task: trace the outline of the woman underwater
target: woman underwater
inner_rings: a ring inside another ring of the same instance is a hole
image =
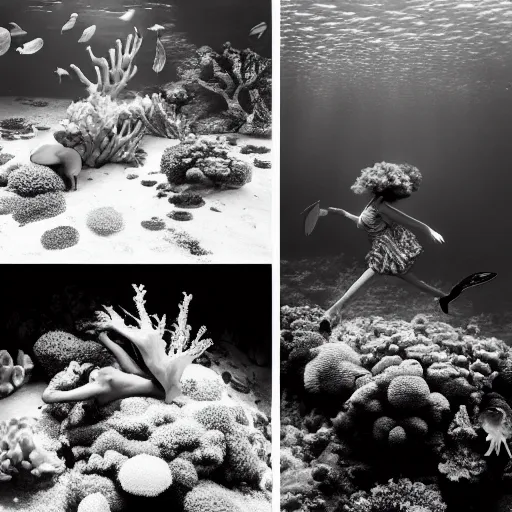
[[[330,333],[332,326],[339,322],[342,310],[347,304],[361,289],[377,275],[388,275],[397,277],[434,297],[444,312],[448,313],[448,303],[453,300],[465,289],[493,279],[497,275],[493,273],[483,273],[473,274],[459,283],[447,294],[421,280],[410,271],[423,250],[415,235],[409,228],[426,233],[434,243],[440,244],[444,243],[443,237],[429,226],[395,208],[392,204],[406,198],[419,189],[422,176],[417,168],[408,164],[397,164],[382,162],[363,170],[351,188],[357,194],[366,194],[370,196],[370,201],[358,217],[342,209],[335,208],[321,209],[318,214],[322,217],[332,213],[344,216],[353,221],[357,227],[366,231],[371,242],[371,248],[366,257],[367,269],[336,303],[327,310],[320,323],[319,331]]]
[[[45,404],[82,401],[93,399],[100,406],[119,399],[135,396],[143,396],[163,399],[167,396],[163,389],[152,375],[142,370],[139,366],[119,344],[111,340],[106,333],[102,331],[99,335],[99,340],[115,357],[121,369],[112,366],[101,368],[92,368],[86,374],[79,376],[79,381],[89,380],[82,385],[74,389],[60,390],[50,384],[43,393],[42,398]],[[180,381],[185,368],[198,356],[184,355],[173,359],[168,369],[174,384],[171,394],[171,398],[176,398],[182,394]]]

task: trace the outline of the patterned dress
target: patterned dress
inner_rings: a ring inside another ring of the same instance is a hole
[[[401,225],[393,222],[387,223],[372,200],[365,208],[359,217],[358,227],[365,229],[368,234],[372,246],[365,259],[369,267],[379,274],[394,275],[402,275],[408,272],[418,257],[424,250],[413,233]]]

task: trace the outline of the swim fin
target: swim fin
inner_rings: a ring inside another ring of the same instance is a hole
[[[320,199],[314,203],[306,208],[301,214],[305,214],[304,221],[304,231],[306,236],[309,236],[313,231],[315,227],[319,217],[320,209]]]
[[[493,280],[498,274],[494,272],[480,272],[469,275],[456,284],[452,289],[449,294],[439,299],[439,304],[442,310],[446,314],[448,314],[448,307],[451,302],[458,298],[461,293],[468,288],[480,285]]]

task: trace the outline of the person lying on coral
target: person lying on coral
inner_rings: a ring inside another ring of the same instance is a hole
[[[155,315],[149,316],[144,307],[144,286],[132,285],[136,292],[135,301],[140,319],[124,311],[138,323],[139,327],[128,327],[122,318],[110,307],[104,307],[107,313],[97,312],[98,320],[94,324],[97,329],[114,331],[125,337],[137,347],[150,373],[146,373],[140,367],[119,344],[112,341],[105,332],[100,332],[99,340],[115,357],[121,369],[110,367],[92,369],[89,374],[88,382],[74,389],[60,390],[50,384],[43,393],[43,401],[49,403],[82,401],[94,398],[100,406],[118,399],[134,396],[147,396],[164,399],[166,403],[170,403],[182,394],[180,381],[186,367],[207,350],[213,343],[211,339],[200,340],[206,329],[203,325],[199,330],[195,339],[190,341],[191,326],[187,325],[188,309],[192,296],[185,293],[183,302],[179,305],[180,311],[169,346],[164,339],[166,320],[165,315],[160,319]]]
[[[367,269],[336,303],[328,309],[321,320],[319,328],[320,332],[330,333],[332,328],[340,319],[341,312],[360,290],[377,275],[388,275],[397,277],[434,297],[444,312],[448,313],[448,303],[455,299],[464,289],[490,280],[495,277],[496,273],[476,273],[460,282],[447,294],[419,279],[411,270],[423,250],[415,235],[409,228],[423,232],[435,243],[440,244],[444,243],[444,239],[440,234],[424,223],[402,212],[391,205],[399,200],[406,198],[419,189],[422,176],[417,168],[409,164],[397,164],[382,162],[363,170],[351,188],[357,194],[366,194],[371,199],[359,216],[354,215],[342,209],[334,208],[320,209],[319,213],[320,217],[335,214],[344,216],[355,223],[357,227],[366,231],[371,243],[371,248],[366,257]]]
[[[28,156],[15,157],[7,162],[2,168],[5,171],[13,170],[20,165],[25,164],[29,162],[49,167],[57,173],[63,180],[66,186],[66,191],[77,190],[78,176],[82,170],[83,164],[80,154],[74,149],[65,147],[61,144],[55,143],[41,145],[33,149]]]

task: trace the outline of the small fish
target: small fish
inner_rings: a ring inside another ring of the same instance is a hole
[[[8,24],[12,26],[12,27],[10,30],[11,36],[14,37],[22,36],[27,35],[27,32],[22,29],[21,28],[20,26],[13,22],[11,22]]]
[[[129,9],[126,13],[121,16],[118,18],[124,21],[130,21],[133,17],[135,13],[135,9]]]
[[[78,43],[84,43],[89,41],[93,36],[96,30],[96,25],[92,25],[84,30],[82,34],[82,35],[78,41]]]
[[[166,55],[165,48],[162,43],[159,37],[157,37],[156,46],[156,50],[154,62],[152,69],[158,74],[162,71],[165,65],[166,61]]]
[[[44,42],[42,38],[37,38],[23,45],[23,46],[16,48],[16,51],[20,53],[20,54],[31,55],[29,54],[34,54],[40,50],[43,46]]]
[[[7,29],[0,27],[0,56],[5,54],[9,49],[11,44],[11,33]]]
[[[59,76],[59,84],[60,84],[62,80],[62,76],[67,75],[65,76],[70,76],[68,72],[65,69],[58,67],[57,68],[54,72],[55,73]]]
[[[78,17],[78,13],[72,13],[69,19],[63,26],[61,30],[61,34],[66,31],[68,31],[72,29],[75,25]]]
[[[156,24],[151,27],[148,28],[149,31],[154,31],[158,33],[160,31],[166,29],[162,25]]]
[[[480,273],[475,273],[463,279],[453,287],[449,294],[439,299],[439,305],[444,313],[448,314],[448,304],[458,298],[459,296],[465,289],[483,284],[494,279],[499,274],[492,272],[478,272]]]
[[[257,38],[260,39],[267,29],[267,25],[266,22],[262,22],[252,28],[249,33],[249,36],[252,36],[257,35]]]
[[[306,236],[311,235],[315,227],[319,217],[320,209],[320,201],[316,201],[316,202],[306,208],[300,215],[305,215],[304,222],[304,232]]]

